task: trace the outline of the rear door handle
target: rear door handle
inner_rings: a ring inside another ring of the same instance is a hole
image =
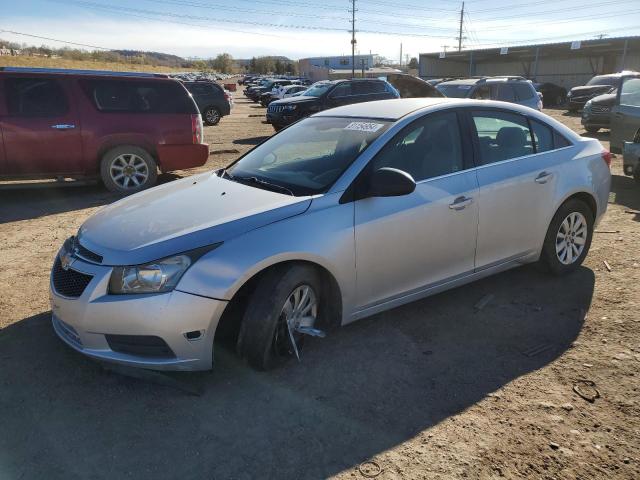
[[[473,203],[473,198],[463,196],[459,196],[461,197],[456,198],[453,203],[449,204],[449,208],[453,210],[461,210],[470,205]]]
[[[63,130],[74,129],[76,125],[72,124],[57,124],[55,125],[51,125],[51,128],[59,130]]]
[[[535,182],[539,184],[544,184],[548,182],[553,177],[553,173],[548,173],[550,172],[543,171],[535,178]]]

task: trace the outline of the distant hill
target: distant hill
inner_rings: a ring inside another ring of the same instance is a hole
[[[143,57],[151,61],[157,65],[160,65],[176,67],[186,66],[189,62],[185,59],[179,56],[160,52],[128,50],[114,50],[112,51],[126,58],[135,57]]]

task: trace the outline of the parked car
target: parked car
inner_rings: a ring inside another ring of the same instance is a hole
[[[288,98],[292,96],[297,93],[302,92],[308,89],[307,85],[293,84],[284,86],[275,93],[271,91],[263,93],[260,97],[260,102],[262,106],[266,107],[273,101],[278,100],[284,98]]]
[[[617,90],[612,91],[614,92],[597,96],[588,101],[583,108],[581,122],[587,132],[592,133],[596,133],[602,128],[610,128],[610,119],[612,107],[615,105],[617,94]]]
[[[184,85],[191,94],[202,115],[204,123],[210,126],[218,124],[221,118],[230,114],[232,106],[232,96],[227,92],[217,82],[203,81],[197,81],[195,82],[184,82]]]
[[[595,76],[585,85],[572,88],[567,95],[568,101],[568,110],[573,112],[581,110],[587,102],[589,100],[595,97],[606,93],[610,93],[619,88],[623,78],[628,77],[636,76],[640,77],[640,72],[623,71],[615,74],[599,75]]]
[[[632,141],[624,142],[623,153],[623,169],[625,174],[633,177],[637,184],[640,185],[640,130],[636,138]]]
[[[272,91],[273,89],[278,87],[287,85],[291,85],[293,82],[292,80],[282,79],[270,79],[256,86],[248,88],[245,92],[246,96],[254,102],[258,102],[260,99],[260,97],[263,93]]]
[[[121,193],[132,193],[156,184],[158,170],[165,172],[201,166],[208,160],[209,146],[203,143],[202,119],[197,107],[187,90],[179,81],[152,74],[5,67],[0,71],[0,125],[0,177],[8,179],[61,178],[86,179],[100,177],[109,190]]]
[[[546,115],[518,105],[499,102],[424,98],[366,102],[319,112],[274,135],[228,167],[172,182],[121,200],[94,213],[60,249],[51,272],[52,323],[57,335],[73,349],[95,359],[152,369],[195,370],[211,368],[214,339],[218,330],[237,342],[237,351],[257,369],[267,369],[300,354],[303,336],[322,337],[334,327],[527,263],[538,261],[556,275],[575,271],[587,255],[595,226],[606,211],[610,184],[609,155],[596,139],[584,138]]]
[[[522,77],[487,77],[483,78],[473,78],[448,81],[439,83],[436,87],[441,93],[448,97],[455,98],[468,98],[475,99],[496,100],[523,105],[539,110],[542,110],[542,98],[535,89],[532,82]]]
[[[567,91],[564,87],[548,82],[543,83],[535,83],[533,84],[536,90],[542,94],[543,107],[553,107],[563,105],[566,103],[567,97]]]
[[[618,153],[622,153],[624,142],[640,141],[640,76],[630,75],[622,78],[621,86],[618,90],[615,104],[612,108],[611,119],[611,127],[610,142],[612,151]]]
[[[344,105],[379,100],[403,97],[442,97],[440,93],[426,82],[416,77],[404,74],[387,75],[386,80],[380,79],[360,79],[325,81],[318,82],[314,84],[300,95],[272,102],[267,109],[266,119],[267,123],[271,123],[276,131],[316,112]]]

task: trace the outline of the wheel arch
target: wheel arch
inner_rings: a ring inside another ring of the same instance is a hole
[[[153,157],[158,167],[160,167],[160,162],[155,145],[147,141],[143,138],[113,136],[105,139],[98,148],[96,162],[97,170],[100,171],[100,166],[105,154],[111,150],[119,147],[132,146],[144,149],[146,151]]]
[[[255,290],[260,280],[267,274],[277,270],[282,270],[293,265],[307,265],[313,267],[321,277],[321,284],[328,289],[321,301],[322,306],[321,329],[332,329],[341,325],[342,321],[343,296],[340,286],[335,276],[329,269],[317,262],[305,259],[289,259],[274,262],[262,268],[255,272],[239,286],[237,286],[219,321],[215,335],[216,339],[223,338],[232,342],[237,341],[237,336],[247,304],[247,300]]]
[[[567,196],[561,201],[557,205],[553,215],[557,212],[560,207],[568,201],[574,199],[579,200],[586,204],[589,208],[593,215],[594,221],[598,216],[598,206],[597,201],[594,195],[588,192],[584,191],[577,191]]]

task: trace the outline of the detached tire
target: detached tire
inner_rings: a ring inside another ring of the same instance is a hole
[[[220,111],[215,107],[209,107],[204,110],[203,115],[203,119],[206,126],[212,126],[216,125],[220,122],[221,116]]]
[[[131,145],[113,148],[104,154],[100,166],[100,171],[102,180],[106,188],[113,192],[123,194],[131,194],[145,189],[155,185],[157,178],[157,165],[155,160],[147,151],[140,147]]]
[[[564,275],[576,270],[583,262],[589,250],[593,233],[594,217],[590,208],[582,201],[575,199],[571,199],[560,206],[549,226],[544,243],[540,261],[550,272],[556,275]]]
[[[322,293],[319,275],[313,267],[305,265],[291,265],[270,270],[259,280],[249,300],[241,324],[237,347],[239,355],[247,360],[252,367],[258,370],[268,370],[278,366],[296,355],[288,333],[287,322],[312,327],[319,322],[319,310],[322,303]],[[302,347],[303,335],[294,332],[294,340],[298,349]]]

